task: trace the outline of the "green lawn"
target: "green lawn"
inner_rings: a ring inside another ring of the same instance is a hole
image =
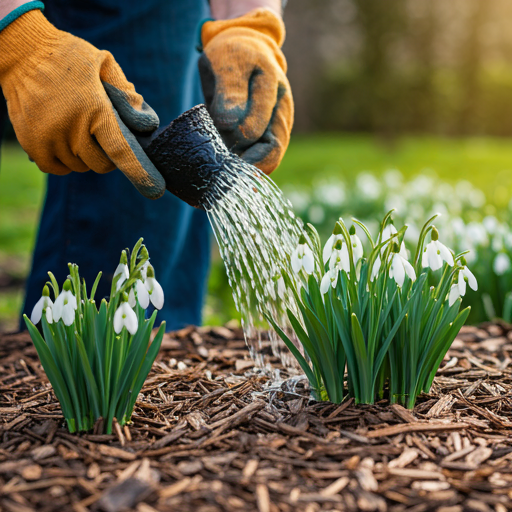
[[[308,136],[295,136],[292,140],[289,150],[280,168],[273,177],[280,186],[289,183],[309,185],[320,178],[338,176],[350,181],[359,171],[369,171],[379,174],[391,168],[399,169],[405,176],[411,176],[425,169],[432,169],[445,181],[467,179],[485,191],[489,199],[498,206],[506,206],[512,194],[512,143],[505,139],[474,138],[464,139],[443,139],[432,137],[407,137],[389,144],[370,136],[335,134]],[[31,249],[34,241],[37,218],[43,197],[44,177],[28,159],[23,151],[15,143],[3,147],[0,174],[0,267],[18,275],[25,275],[28,270]],[[19,290],[0,294],[0,331],[15,328],[17,321],[17,312],[21,306],[22,295]],[[220,322],[226,320],[216,307],[216,297],[209,297],[206,322]],[[219,267],[213,273],[212,280],[219,282]]]

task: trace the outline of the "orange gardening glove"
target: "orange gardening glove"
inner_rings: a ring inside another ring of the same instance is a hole
[[[236,19],[204,22],[201,33],[203,53],[199,61],[199,69],[207,107],[228,148],[250,163],[255,165],[268,174],[278,166],[288,146],[293,123],[294,109],[290,86],[286,76],[287,66],[285,58],[280,48],[284,40],[285,32],[283,21],[269,9],[260,8]]]
[[[130,130],[143,133],[153,132],[159,125],[158,117],[135,90],[109,52],[99,50],[82,39],[57,29],[48,22],[40,10],[32,10],[22,15],[0,32],[0,85],[7,101],[9,115],[20,144],[43,172],[60,175],[76,172],[84,172],[90,169],[98,173],[106,173],[118,167],[144,196],[155,199],[165,192],[165,181],[146,155]]]

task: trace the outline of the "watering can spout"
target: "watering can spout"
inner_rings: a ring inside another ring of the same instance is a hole
[[[197,208],[204,209],[211,198],[215,183],[228,162],[239,158],[228,151],[205,106],[201,104],[196,106],[182,114],[167,126],[158,130],[149,137],[137,137],[139,142],[148,156],[165,180],[167,190],[192,206]]]

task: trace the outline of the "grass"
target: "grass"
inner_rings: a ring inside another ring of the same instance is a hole
[[[447,181],[468,180],[483,190],[491,202],[499,206],[507,205],[512,194],[512,145],[508,139],[488,138],[473,138],[449,139],[434,137],[404,137],[391,143],[366,135],[335,134],[295,135],[280,168],[273,176],[279,186],[289,183],[308,185],[319,179],[335,176],[351,181],[359,171],[369,171],[379,174],[391,168],[399,169],[405,176],[412,176],[426,169],[433,169],[440,178]],[[28,158],[18,145],[11,143],[3,146],[0,176],[0,267],[22,275],[28,273],[30,253],[34,243],[38,215],[43,199],[44,176]],[[15,329],[22,298],[22,291],[0,292],[0,330]],[[212,274],[210,287],[215,293],[210,294],[205,312],[205,322],[221,323],[227,319],[218,305],[226,302],[217,296],[224,279],[218,264]]]

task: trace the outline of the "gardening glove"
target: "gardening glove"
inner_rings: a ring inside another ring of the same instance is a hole
[[[118,167],[144,196],[154,200],[165,192],[165,181],[150,161],[130,130],[142,133],[153,132],[159,125],[158,116],[144,101],[124,75],[121,69],[109,52],[99,50],[87,42],[66,32],[60,31],[48,22],[38,8],[21,15],[0,32],[0,84],[6,99],[10,118],[20,144],[42,172],[65,176],[72,171],[84,172],[90,169],[98,173],[107,173]]]
[[[287,64],[281,48],[285,35],[284,22],[269,9],[258,8],[239,18],[204,23],[201,33],[203,52],[198,63],[206,104],[215,124],[229,149],[268,174],[278,166],[288,146],[293,122],[294,108],[290,86],[286,76]]]

